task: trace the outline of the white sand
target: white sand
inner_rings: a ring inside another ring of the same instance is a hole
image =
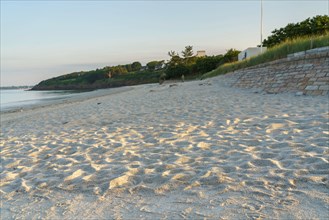
[[[328,97],[295,96],[291,94],[274,95],[255,93],[251,91],[225,87],[221,77],[201,81],[158,85],[144,85],[127,88],[95,92],[88,99],[68,100],[64,103],[30,109],[19,112],[1,114],[1,219],[38,219],[103,219],[242,219],[273,218],[320,219],[329,218],[329,121]]]

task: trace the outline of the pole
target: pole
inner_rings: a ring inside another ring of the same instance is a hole
[[[260,32],[260,38],[261,44],[260,42],[261,52],[262,54],[263,50],[263,42],[262,44],[263,38],[263,1],[261,0],[261,17]]]

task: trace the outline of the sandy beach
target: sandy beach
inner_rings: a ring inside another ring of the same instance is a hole
[[[29,108],[14,112],[1,113],[1,183],[0,187],[1,201],[1,219],[213,219],[329,219],[329,105],[328,96],[297,96],[291,93],[267,94],[245,89],[229,88],[222,76],[206,80],[180,83],[153,84],[114,89],[95,91],[83,98],[66,100],[49,105]]]

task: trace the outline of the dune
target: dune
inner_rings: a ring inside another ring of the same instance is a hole
[[[278,94],[254,93],[250,90],[226,87],[225,78],[217,77],[201,82],[197,81],[162,85],[153,84],[97,91],[84,98],[66,100],[62,103],[54,103],[44,106],[27,107],[22,111],[1,113],[1,167],[0,172],[1,215],[2,219],[24,218],[29,219],[185,219],[328,219],[329,207],[329,150],[329,120],[328,97],[296,96],[290,93]]]

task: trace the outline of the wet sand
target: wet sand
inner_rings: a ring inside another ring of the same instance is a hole
[[[111,219],[249,219],[266,218],[323,219],[329,217],[329,106],[328,97],[296,96],[292,94],[264,94],[246,90],[226,87],[224,78],[218,77],[201,81],[158,85],[154,84],[115,89],[108,94],[106,90],[96,91],[84,98],[67,100],[50,105],[24,109],[19,112],[1,113],[1,187],[1,218],[6,219],[18,218]]]

